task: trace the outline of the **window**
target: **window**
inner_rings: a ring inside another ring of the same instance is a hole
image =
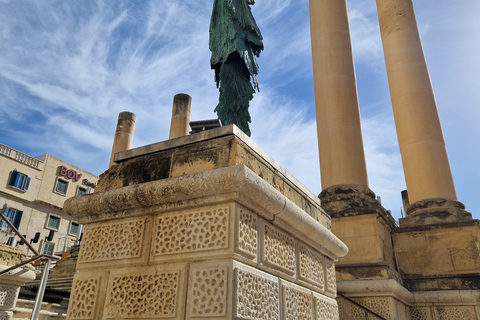
[[[72,220],[69,231],[69,234],[74,235],[78,235],[79,229],[79,224],[77,222],[73,222]]]
[[[66,195],[68,184],[68,182],[58,178],[56,186],[55,191],[61,194],[62,194]]]
[[[47,242],[45,242],[43,247],[42,254],[53,255],[54,247],[55,247],[55,243]]]
[[[47,227],[51,229],[58,230],[59,228],[61,218],[56,216],[50,215],[49,218]]]
[[[4,216],[7,217],[8,221],[12,223],[14,227],[18,230],[21,220],[23,213],[23,211],[6,206],[5,207],[4,212]],[[0,229],[3,230],[10,232],[11,230],[6,223],[2,220],[0,223]]]
[[[30,180],[32,179],[26,175],[14,170],[11,175],[9,183],[9,186],[20,190],[27,191],[29,186]]]
[[[88,193],[87,189],[82,187],[78,187],[77,194],[77,196],[83,195]]]

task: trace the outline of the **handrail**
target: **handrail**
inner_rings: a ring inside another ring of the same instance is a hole
[[[382,320],[389,320],[379,315],[373,311],[363,306],[351,299],[342,294],[337,292],[337,295],[341,297],[351,303],[359,307],[367,312],[367,320],[368,318],[368,313],[370,313],[376,317]]]
[[[25,261],[22,262],[14,266],[1,271],[0,270],[0,275],[1,275],[12,270],[20,267],[37,260],[59,260],[59,258],[54,256],[43,254],[39,254],[27,240],[20,233],[13,225],[4,214],[0,214],[0,218],[14,231],[17,236],[19,236],[23,243],[25,243],[28,247],[34,254],[34,257]]]
[[[13,230],[28,247],[34,254],[36,256],[38,256],[39,255],[37,251],[31,245],[20,233],[13,225],[8,219],[5,215],[1,214],[0,216],[5,223]]]

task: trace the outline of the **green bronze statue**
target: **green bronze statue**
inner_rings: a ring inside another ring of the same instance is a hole
[[[211,60],[211,68],[215,70],[215,80],[220,92],[219,102],[214,111],[216,112],[223,125],[235,124],[250,137],[251,133],[248,124],[251,120],[248,110],[250,101],[253,97],[255,89],[259,90],[257,77],[258,67],[256,60],[263,48],[262,36],[252,14],[249,5],[254,5],[254,0],[214,0],[213,8],[210,26],[210,36],[209,47],[212,53]],[[253,86],[249,78],[253,79]]]

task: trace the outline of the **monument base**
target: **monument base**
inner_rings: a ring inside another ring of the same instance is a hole
[[[329,231],[329,220],[314,198],[305,193],[303,188],[286,176],[286,171],[273,162],[267,162],[249,138],[231,132],[227,137],[222,136],[200,141],[196,147],[186,143],[187,150],[195,150],[186,160],[188,152],[177,146],[174,153],[168,148],[141,160],[138,155],[116,166],[103,176],[112,183],[98,182],[104,191],[67,200],[63,208],[86,225],[77,263],[67,319],[266,319],[338,319],[336,296],[335,260],[347,253],[347,247]],[[155,157],[177,161],[178,167],[169,165],[170,171],[162,171],[169,177],[150,180],[143,175],[141,184],[127,181],[129,161],[155,164]],[[263,178],[248,166],[260,171],[268,169],[271,174]],[[229,148],[241,145],[246,153],[232,152]],[[195,139],[203,134],[178,139]],[[198,172],[199,165],[209,169]],[[226,131],[229,127],[218,129],[217,133]],[[237,161],[228,162],[229,154]],[[297,204],[308,207],[308,213]],[[246,160],[249,165],[237,164]],[[189,167],[190,162],[198,165]],[[226,161],[220,155],[227,155]]]

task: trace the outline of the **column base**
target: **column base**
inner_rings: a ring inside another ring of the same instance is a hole
[[[406,211],[406,217],[399,220],[400,227],[407,227],[427,225],[438,224],[462,222],[463,221],[471,221],[472,217],[471,213],[465,210],[465,205],[459,201],[442,199],[425,199],[427,200],[417,201],[409,206]]]
[[[367,187],[356,185],[337,185],[326,188],[320,193],[319,197],[321,201],[321,206],[331,218],[336,218],[376,213],[380,214],[388,221],[394,225],[397,224],[391,215],[381,204],[376,198],[375,193]]]

